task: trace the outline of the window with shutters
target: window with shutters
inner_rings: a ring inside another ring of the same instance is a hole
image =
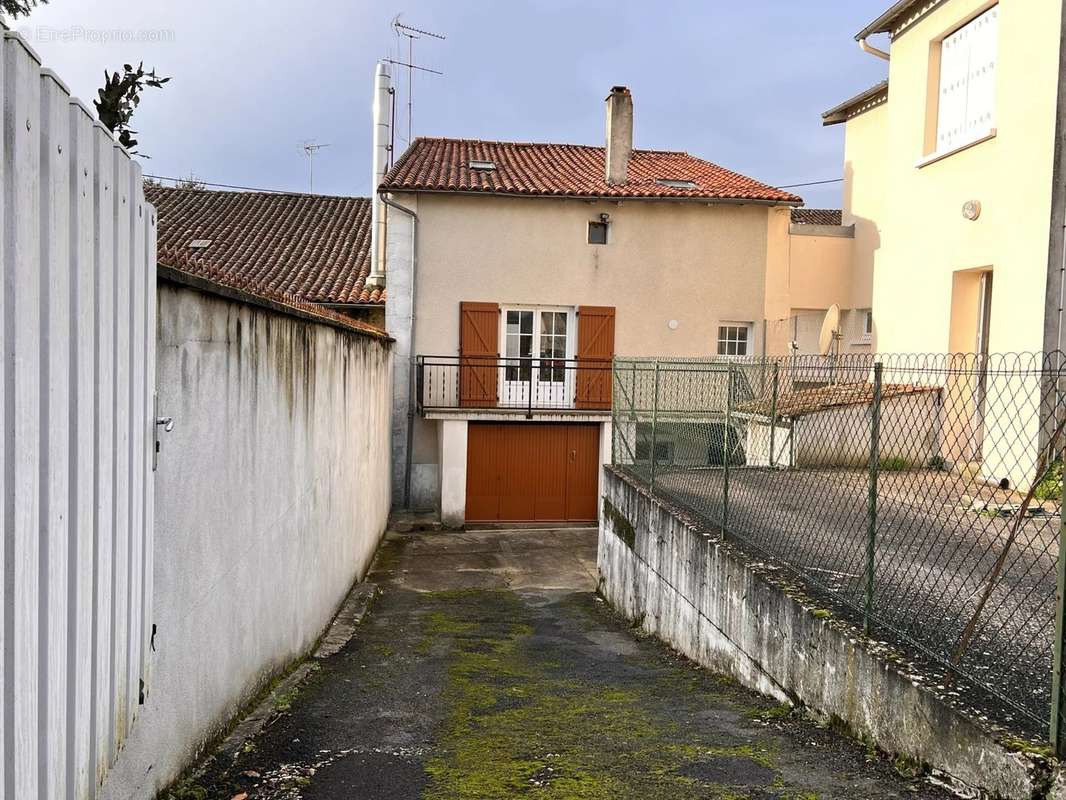
[[[938,93],[937,100],[936,133],[934,154],[948,153],[989,136],[995,132],[996,71],[998,42],[998,5],[983,13],[944,38],[940,46]]]

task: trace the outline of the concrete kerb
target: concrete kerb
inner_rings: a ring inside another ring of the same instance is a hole
[[[205,748],[206,756],[174,784],[197,783],[220,754],[230,761],[281,712],[306,678],[319,668],[318,662],[338,653],[351,639],[369,611],[377,592],[377,584],[361,581],[354,584],[329,625],[308,654],[281,673],[282,677],[271,685],[269,689],[235,716],[230,730],[217,745]],[[160,796],[168,796],[165,790]]]
[[[289,699],[293,696],[302,682],[313,672],[318,669],[318,662],[338,653],[350,640],[368,612],[377,592],[377,584],[361,582],[354,585],[332,621],[308,658],[301,663],[286,677],[276,684],[261,702],[245,717],[241,720],[219,748],[219,752],[231,758],[235,757],[246,743],[254,739],[270,720],[285,709]]]
[[[723,540],[682,509],[649,494],[645,487],[608,467],[601,513],[599,553],[600,594],[621,613],[701,665],[732,675],[744,685],[797,706],[894,756],[899,756],[971,796],[1066,800],[1066,776],[1056,761],[929,686],[904,654],[884,643],[865,638],[859,628],[830,614],[772,565],[760,562]]]

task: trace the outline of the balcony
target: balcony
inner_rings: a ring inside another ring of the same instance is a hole
[[[572,415],[605,416],[611,409],[611,359],[553,359],[483,356],[418,356],[416,364],[416,400],[418,412],[424,416],[448,416],[456,414],[506,413],[521,414],[530,419],[540,415]]]

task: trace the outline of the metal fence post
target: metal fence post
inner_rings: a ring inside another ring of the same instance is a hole
[[[733,396],[733,364],[727,364],[727,383],[726,418],[724,436],[723,494],[722,533],[723,539],[728,531],[729,519],[729,493],[730,483],[731,439],[731,431]]]
[[[873,399],[871,409],[869,481],[866,562],[864,620],[864,630],[867,635],[871,633],[873,608],[875,569],[875,552],[876,538],[878,477],[880,465],[879,448],[879,436],[882,392],[883,364],[877,361],[874,365]]]
[[[1066,634],[1064,630],[1064,617],[1066,617],[1066,520],[1063,516],[1066,505],[1066,481],[1064,481],[1059,529],[1059,550],[1057,562],[1056,621],[1053,645],[1054,654],[1051,692],[1050,741],[1055,755],[1061,759],[1066,752],[1066,723],[1063,719],[1063,681],[1063,660],[1064,638]]]
[[[659,403],[660,387],[660,363],[656,358],[654,370],[654,392],[652,412],[652,432],[650,452],[650,478],[649,487],[651,492],[654,493],[654,489],[657,463],[656,451],[657,441],[657,420]]]
[[[779,363],[775,361],[774,365],[772,381],[771,420],[769,436],[769,467],[775,466],[775,441],[777,410],[779,386]]]

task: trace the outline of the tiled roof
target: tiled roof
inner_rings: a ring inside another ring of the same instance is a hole
[[[852,118],[875,108],[887,102],[889,94],[889,82],[885,80],[856,95],[822,114],[823,125],[828,126],[845,122]]]
[[[777,400],[776,413],[784,417],[797,417],[841,407],[872,404],[874,396],[874,386],[870,382],[831,384],[821,387],[782,393]],[[885,400],[913,394],[940,392],[940,387],[935,386],[908,384],[883,384],[882,389],[882,399]],[[738,404],[738,411],[761,414],[772,413],[771,400],[760,400]]]
[[[580,145],[527,143],[435,138],[417,138],[385,178],[381,188],[396,191],[444,191],[553,197],[736,200],[765,201],[784,204],[801,204],[802,198],[682,152],[634,150],[629,163],[627,183],[617,185],[607,184],[605,176],[605,148]],[[493,162],[493,169],[470,169],[471,160]],[[693,187],[663,185],[662,181],[692,181]]]
[[[897,25],[902,21],[906,15],[913,11],[921,12],[930,10],[946,0],[924,0],[924,6],[919,8],[923,0],[899,0],[888,9],[875,20],[854,36],[857,41],[878,33],[894,33]]]
[[[838,209],[793,208],[791,211],[791,222],[795,224],[799,224],[833,226],[840,226],[842,223],[842,211]]]
[[[146,198],[157,207],[159,221],[158,252],[181,253],[204,259],[222,274],[245,286],[260,286],[269,291],[286,293],[309,302],[347,304],[384,302],[384,293],[378,289],[368,290],[365,285],[369,269],[371,204],[368,198],[279,193],[221,191],[145,186]],[[190,248],[190,244],[210,242],[201,248]]]
[[[160,275],[205,288],[239,299],[264,301],[275,309],[305,317],[309,317],[327,324],[384,339],[389,338],[383,330],[323,306],[314,304],[300,297],[284,291],[273,289],[213,264],[208,260],[189,253],[187,248],[159,246],[157,250]]]

